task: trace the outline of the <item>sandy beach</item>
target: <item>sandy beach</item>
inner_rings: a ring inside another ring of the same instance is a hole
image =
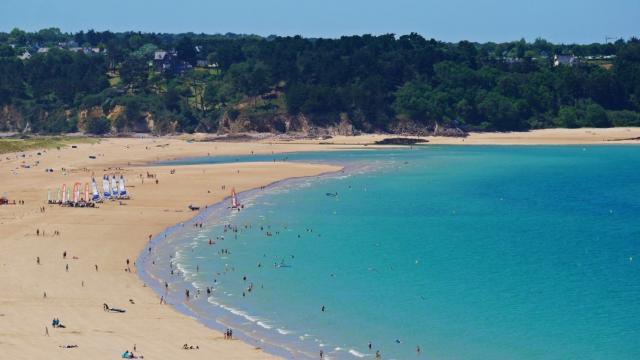
[[[73,148],[52,149],[0,155],[0,194],[6,194],[10,200],[24,201],[25,205],[0,205],[0,354],[9,359],[118,359],[124,351],[136,349],[135,353],[150,359],[265,359],[273,356],[240,341],[225,341],[222,334],[212,330],[160,303],[159,297],[138,278],[133,263],[152,235],[195,215],[186,207],[190,204],[202,207],[219,201],[229,195],[230,186],[242,191],[287,178],[316,175],[339,170],[337,166],[278,162],[179,166],[173,175],[170,167],[150,166],[153,161],[196,156],[237,154],[241,155],[357,148],[389,136],[383,135],[368,135],[355,137],[337,137],[327,140],[309,140],[290,142],[263,141],[246,143],[188,142],[179,138],[105,139],[95,144],[82,143]],[[466,138],[427,138],[433,144],[601,144],[640,143],[640,128],[543,130],[524,133],[472,134]],[[83,208],[66,208],[46,204],[47,190],[78,181],[89,182],[93,173],[98,180],[103,173],[124,173],[132,199],[121,205],[117,202],[108,202],[95,209]],[[127,310],[122,314],[102,311],[103,303]],[[52,318],[59,318],[65,329],[51,328]],[[184,343],[197,346],[200,350],[182,350]],[[147,172],[157,176],[158,184],[144,176]],[[60,345],[78,345],[78,348],[64,349]],[[46,167],[54,169],[53,173],[45,172]]]
[[[624,128],[611,128],[551,129],[536,130],[524,132],[502,132],[471,133],[466,137],[449,137],[437,136],[419,137],[422,139],[427,140],[429,144],[444,145],[551,145],[626,144],[640,144],[640,128],[636,127]],[[330,139],[322,140],[296,140],[291,142],[302,144],[316,144],[321,143],[339,145],[361,145],[370,144],[388,138],[406,137],[417,138],[412,136],[372,134],[357,136],[336,136]]]
[[[25,205],[0,206],[0,268],[0,352],[9,359],[81,359],[116,358],[136,345],[136,353],[151,359],[181,358],[210,359],[212,355],[226,359],[257,359],[271,356],[239,341],[225,341],[222,335],[173,310],[171,306],[159,304],[158,296],[137,278],[133,263],[151,235],[195,215],[187,207],[190,203],[199,206],[215,203],[230,194],[220,189],[223,184],[241,191],[286,178],[315,175],[339,169],[333,166],[277,163],[189,166],[179,167],[172,176],[169,167],[130,167],[126,163],[145,162],[170,157],[214,154],[283,151],[282,147],[259,144],[188,144],[184,141],[160,139],[114,139],[95,144],[79,144],[76,149],[49,150],[38,156],[35,150],[16,160],[14,154],[3,154],[0,164],[2,191],[12,200],[25,200]],[[47,189],[79,181],[88,182],[93,172],[99,177],[109,167],[122,167],[133,199],[123,205],[113,202],[103,203],[98,209],[60,207],[46,204]],[[103,312],[102,303],[127,310],[124,314]],[[143,184],[138,174],[155,173],[160,183],[147,178]],[[67,328],[54,330],[50,323],[55,316]],[[184,343],[199,346],[200,350],[182,350]],[[62,349],[60,345],[79,345],[78,349]],[[19,168],[23,161],[31,165],[30,169]],[[69,169],[66,177],[59,169],[63,167]],[[55,173],[45,173],[44,168],[53,168]],[[88,159],[89,154],[96,154],[97,160]],[[128,258],[132,272],[126,271]]]

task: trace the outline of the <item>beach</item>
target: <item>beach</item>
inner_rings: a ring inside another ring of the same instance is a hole
[[[339,145],[361,145],[370,144],[388,138],[396,138],[403,137],[425,139],[429,144],[448,145],[545,145],[616,144],[640,144],[640,127],[621,127],[615,128],[545,129],[522,132],[473,132],[464,137],[427,136],[422,137],[403,135],[369,134],[357,136],[337,136],[324,140],[296,140],[292,142],[304,144],[316,144],[321,143]]]
[[[117,358],[127,349],[148,358],[209,358],[213,354],[226,359],[272,358],[271,356],[238,341],[225,341],[222,334],[206,328],[195,321],[174,311],[170,305],[160,305],[158,296],[137,278],[133,263],[151,236],[169,226],[188,219],[195,214],[186,207],[191,204],[202,207],[219,201],[230,194],[220,189],[223,184],[241,191],[291,177],[310,176],[339,169],[333,166],[280,163],[194,166],[181,167],[171,176],[169,167],[126,167],[129,162],[142,163],[172,156],[191,156],[221,153],[248,152],[248,144],[189,144],[176,140],[115,139],[45,152],[31,151],[23,158],[8,160],[14,154],[4,154],[0,164],[2,193],[7,193],[10,200],[24,200],[24,205],[0,206],[1,247],[0,260],[0,350],[6,358],[21,359],[50,358],[84,359],[91,358]],[[122,167],[132,199],[121,205],[116,202],[107,202],[96,208],[66,208],[46,204],[47,190],[77,181],[88,182],[93,171],[98,179],[108,167]],[[250,144],[256,153],[283,149],[260,144]],[[103,312],[103,304],[127,310],[123,314]],[[51,325],[52,318],[59,318],[65,329],[53,329]],[[22,161],[32,164],[40,160],[40,165],[28,169],[18,168]],[[200,350],[182,350],[184,343],[198,346]],[[145,177],[147,172],[157,175],[158,183]],[[94,160],[87,158],[91,154],[106,154]],[[61,345],[78,345],[78,348],[62,349]],[[69,169],[68,175],[62,176],[61,167]],[[53,168],[55,173],[45,173],[44,168]],[[18,166],[16,176],[10,171]],[[131,272],[126,271],[129,258]],[[144,173],[145,183],[138,177]],[[44,205],[45,213],[39,210]]]
[[[189,142],[181,138],[146,138],[104,139],[94,144],[84,143],[59,149],[25,151],[24,157],[14,153],[0,155],[0,195],[6,193],[10,201],[24,201],[24,204],[0,206],[0,348],[2,355],[14,359],[68,359],[117,358],[127,349],[147,358],[232,359],[265,359],[273,357],[251,345],[224,339],[223,335],[174,310],[170,305],[161,305],[159,296],[138,278],[133,263],[152,237],[170,226],[189,219],[196,214],[188,209],[189,205],[204,207],[228,197],[232,186],[239,192],[289,178],[312,176],[340,170],[339,166],[282,162],[173,166],[150,165],[156,161],[199,156],[267,154],[304,151],[319,151],[352,148],[362,149],[387,135],[368,135],[355,137],[337,137],[326,140],[299,140],[288,142],[269,140],[240,143],[206,142]],[[639,143],[640,128],[610,129],[543,130],[524,133],[493,133],[473,134],[466,138],[427,138],[431,144],[502,144],[506,145],[559,144],[602,144]],[[70,186],[76,181],[89,182],[93,173],[98,180],[105,173],[124,174],[132,198],[121,205],[117,201],[100,204],[98,208],[66,208],[46,204],[48,188],[53,192],[64,183]],[[104,303],[112,307],[126,309],[125,313],[103,312]],[[51,328],[52,318],[59,318],[65,328]],[[198,350],[183,350],[183,344],[198,346]],[[78,345],[78,348],[60,348],[65,345]],[[55,172],[44,172],[51,167]]]

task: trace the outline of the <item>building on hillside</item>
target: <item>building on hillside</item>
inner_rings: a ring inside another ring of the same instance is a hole
[[[180,60],[177,57],[177,53],[174,51],[169,51],[159,50],[154,53],[153,65],[155,72],[167,73],[171,73],[175,75],[179,75],[192,68],[190,64]]]
[[[160,72],[164,72],[170,69],[174,60],[174,53],[162,50],[154,52],[154,58],[153,62],[155,71]]]
[[[19,59],[24,61],[30,59],[32,55],[31,54],[28,50],[25,50],[22,54],[18,56]]]
[[[49,52],[49,48],[47,47],[41,47],[37,49],[37,53],[44,54],[42,53],[47,53]]]
[[[579,64],[579,60],[576,56],[572,55],[555,55],[554,57],[553,64],[555,67],[563,65],[566,66],[574,66]]]

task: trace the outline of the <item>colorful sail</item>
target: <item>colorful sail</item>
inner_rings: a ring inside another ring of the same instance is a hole
[[[72,192],[73,199],[73,203],[78,203],[80,200],[80,191],[81,183],[75,183],[73,189],[73,194]]]
[[[232,194],[231,203],[232,201],[231,207],[233,208],[237,208],[240,206],[235,189],[234,187],[232,190]]]

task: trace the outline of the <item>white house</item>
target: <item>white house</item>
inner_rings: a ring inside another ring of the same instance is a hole
[[[554,55],[554,59],[553,64],[556,67],[562,65],[570,66],[574,66],[578,64],[579,60],[576,56],[572,55]]]

